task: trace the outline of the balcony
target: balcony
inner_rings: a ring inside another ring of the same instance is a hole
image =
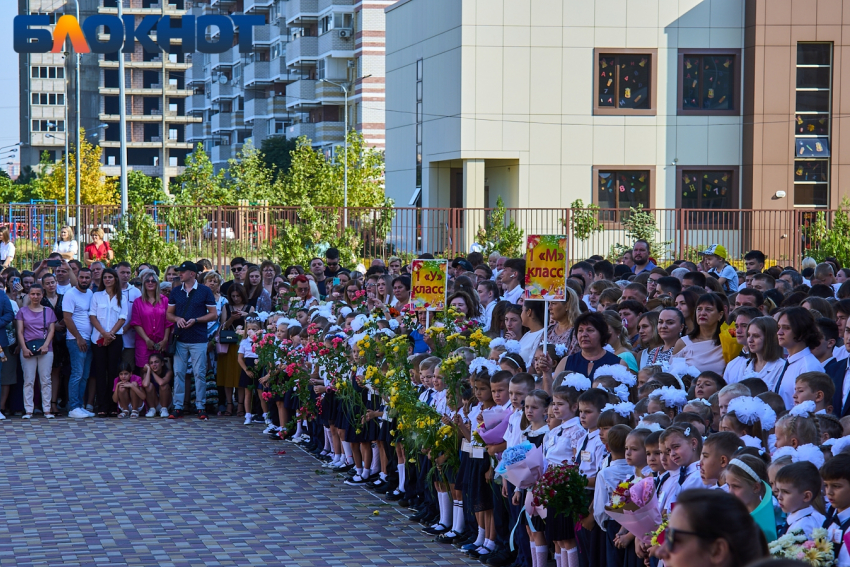
[[[152,149],[165,147],[179,149],[192,149],[193,145],[191,142],[187,141],[182,142],[174,140],[167,140],[163,143],[162,141],[153,141],[154,138],[162,138],[160,137],[152,137],[152,141],[127,141],[127,148],[143,148]],[[100,142],[100,146],[104,148],[120,148],[120,141],[107,141],[105,140]]]
[[[299,27],[304,24],[317,21],[319,13],[318,4],[318,0],[289,0],[286,4],[286,24],[290,27]]]
[[[333,84],[326,82],[319,82],[316,86],[316,98],[320,103],[333,104],[344,104],[344,93],[341,88]],[[332,79],[334,83],[345,84],[345,79]],[[351,91],[349,94],[352,95]]]
[[[302,64],[314,64],[318,58],[318,37],[300,37],[287,44],[286,53],[286,64],[290,67],[296,67]],[[291,3],[298,0],[290,0]]]
[[[275,119],[286,118],[290,118],[290,112],[287,108],[286,101],[287,99],[284,97],[279,97],[275,96],[277,97],[272,97],[271,101],[270,109],[272,114]]]
[[[209,106],[209,102],[206,98],[205,94],[201,93],[202,94],[194,94],[186,99],[186,113],[196,112],[200,112]]]
[[[199,122],[201,123],[189,124],[185,130],[185,137],[188,142],[194,142],[201,141],[211,134],[210,128],[208,123]]]
[[[162,114],[156,111],[149,114],[131,114],[126,116],[127,122],[146,122],[150,123],[155,122],[162,122],[163,118]],[[179,115],[175,113],[166,113],[166,121],[169,123],[183,124],[201,122],[203,118],[191,116]],[[99,113],[99,120],[102,122],[118,122],[121,117],[117,114],[113,114]]]
[[[222,53],[216,53],[210,54],[210,70],[215,71],[225,67],[230,68],[239,61],[239,56],[237,52],[237,48],[234,47]]]
[[[271,84],[273,81],[270,74],[270,63],[267,61],[257,61],[245,64],[243,75],[244,86],[247,88],[254,86],[266,84]]]
[[[143,61],[125,60],[125,68],[150,69],[161,70],[163,67],[163,63],[161,60],[157,61]],[[177,71],[181,70],[186,71],[192,69],[192,62],[174,62],[165,60],[165,69],[173,71]],[[115,69],[119,68],[119,61],[108,61],[100,59],[98,63],[99,68]],[[188,81],[188,72],[187,79]]]
[[[334,143],[343,143],[344,139],[344,122],[332,122],[327,121],[323,122],[315,123],[315,137],[314,142],[323,144]]]
[[[125,89],[125,95],[152,96],[161,96],[164,90],[160,87],[155,88],[129,88]],[[182,89],[169,85],[165,90],[166,95],[178,97],[188,97],[195,93],[190,89]],[[119,96],[119,87],[114,88],[100,87],[98,92],[102,95],[111,96]]]
[[[274,0],[244,0],[244,14],[267,14],[271,10],[271,6],[274,4]]]
[[[214,133],[231,130],[234,128],[233,123],[233,114],[228,112],[220,112],[212,116],[211,121],[211,131]]]
[[[301,110],[311,107],[319,106],[316,97],[317,81],[313,80],[300,80],[286,85],[286,109]]]
[[[341,29],[334,29],[325,33],[318,37],[318,53],[324,56],[330,55],[334,57],[347,58],[354,58],[355,43],[353,37],[353,32],[350,30],[345,30],[349,33],[347,38],[340,37]]]
[[[354,0],[318,0],[318,8],[319,12],[323,12],[327,9],[333,6],[354,6]]]
[[[235,158],[237,153],[241,150],[243,144],[218,144],[220,145],[213,146],[211,150],[211,160],[214,164],[221,165],[225,165],[230,158]]]
[[[252,28],[253,36],[253,44],[257,47],[267,47],[271,44],[272,30],[273,27],[277,28],[278,27],[271,24],[267,24],[260,26],[255,26]]]
[[[269,110],[269,100],[266,98],[253,98],[255,99],[245,100],[244,117],[246,124],[251,123],[258,119],[262,119],[268,116]]]
[[[316,133],[315,124],[311,123],[298,123],[285,128],[285,134],[288,139],[294,139],[305,135],[308,139],[313,140]]]
[[[272,75],[275,82],[283,83],[287,83],[301,79],[303,77],[300,69],[291,69],[287,66],[285,54],[284,52],[283,56],[270,62],[270,75]]]
[[[222,99],[230,99],[235,98],[239,95],[234,88],[231,80],[227,84],[223,84],[217,81],[213,81],[210,88],[211,96],[211,100],[214,101]]]
[[[192,59],[191,67],[186,71],[185,78],[185,84],[189,87],[203,84],[209,71],[208,67],[203,64],[203,57],[199,56]]]

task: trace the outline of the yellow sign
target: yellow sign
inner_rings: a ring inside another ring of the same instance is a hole
[[[431,311],[443,311],[446,307],[447,296],[448,260],[413,260],[411,264],[411,273],[412,271],[410,301],[415,309]]]
[[[525,298],[533,300],[558,301],[565,301],[567,249],[567,240],[565,236],[545,235],[529,235],[527,243],[527,252],[525,286]]]

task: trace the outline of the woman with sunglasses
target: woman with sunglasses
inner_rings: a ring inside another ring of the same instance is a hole
[[[659,547],[654,550],[656,556],[663,559],[666,567],[742,567],[755,561],[770,556],[764,534],[752,518],[746,506],[737,498],[720,490],[692,489],[680,493],[675,506],[670,514],[668,527],[659,539]]]

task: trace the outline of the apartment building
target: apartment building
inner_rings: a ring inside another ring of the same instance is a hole
[[[384,10],[394,0],[374,0],[370,2],[347,0],[210,0],[195,2],[192,14],[240,13],[264,15],[267,23],[252,29],[254,53],[241,55],[236,47],[221,54],[193,54],[185,83],[194,92],[187,102],[187,113],[203,119],[189,129],[186,141],[205,144],[217,169],[224,167],[249,138],[256,148],[269,136],[308,137],[314,146],[329,155],[344,141],[347,91],[349,129],[361,130],[369,145],[384,148]]]
[[[622,210],[634,206],[681,211],[668,216],[701,229],[692,242],[709,244],[719,231],[741,230],[746,222],[731,214],[687,213],[687,209],[770,209],[790,213],[801,208],[836,207],[849,190],[838,182],[850,169],[850,149],[839,152],[839,120],[844,79],[840,56],[850,41],[841,24],[850,21],[850,0],[402,0],[387,9],[387,194],[398,203],[434,207],[493,207],[500,196],[508,207],[567,208],[576,198],[611,211],[602,215],[608,230],[621,228]]]

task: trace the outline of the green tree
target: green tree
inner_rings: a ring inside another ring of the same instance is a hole
[[[80,128],[81,154],[81,203],[103,205],[119,203],[120,197],[116,179],[104,175],[101,169],[101,161],[102,149],[98,146],[90,144],[85,137],[85,130]],[[64,203],[65,189],[65,165],[63,159],[49,166],[49,173],[40,175],[42,199],[54,199]],[[75,152],[69,154],[69,174],[68,178],[70,203],[76,201],[76,164],[77,156]]]
[[[249,141],[243,147],[235,159],[230,159],[228,170],[232,190],[238,200],[247,200],[252,202],[261,201],[269,201],[271,205],[278,200],[275,191],[274,183],[275,173],[273,167],[269,167],[264,159],[263,153],[256,149]]]
[[[822,211],[817,213],[814,222],[802,226],[802,234],[807,239],[806,248],[803,252],[803,256],[809,256],[822,263],[827,257],[834,257],[844,266],[850,265],[850,226],[850,199],[843,197],[838,212],[837,210],[830,224],[827,219],[826,214]]]
[[[284,175],[288,170],[292,161],[291,152],[297,148],[296,140],[288,139],[284,136],[272,136],[263,140],[260,150],[267,167],[276,170],[277,175]]]
[[[612,262],[619,258],[625,251],[630,249],[635,240],[646,240],[650,246],[650,256],[659,262],[667,256],[667,248],[673,241],[657,242],[657,236],[660,232],[657,226],[655,215],[650,211],[644,211],[642,204],[637,207],[630,207],[629,213],[622,213],[622,223],[627,244],[613,244],[608,257]]]
[[[140,171],[134,170],[130,170],[127,179],[129,204],[151,205],[157,202],[170,202],[171,198],[167,195],[163,189],[162,182],[159,178],[149,177]]]
[[[202,206],[212,206],[231,205],[235,204],[235,199],[225,182],[223,170],[216,174],[212,162],[200,142],[193,152],[186,157],[184,173],[177,178],[177,187],[173,188],[172,193],[176,195],[176,204]]]
[[[504,256],[513,257],[521,257],[524,246],[523,232],[512,219],[506,223],[507,210],[500,195],[497,200],[496,208],[490,212],[484,227],[479,227],[475,241],[483,247],[483,253],[485,257],[495,251]]]
[[[158,226],[146,211],[143,203],[136,201],[131,204],[127,215],[122,218],[120,230],[111,237],[110,243],[115,253],[116,262],[126,261],[134,265],[144,262],[156,265],[162,269],[166,266],[179,263],[181,256],[176,244],[166,242],[160,234]]]

